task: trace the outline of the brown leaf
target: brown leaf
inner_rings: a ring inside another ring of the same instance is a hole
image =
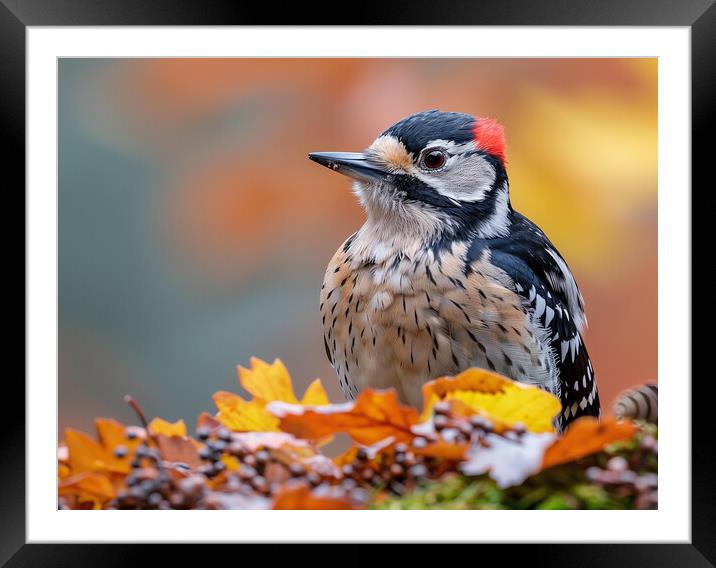
[[[202,412],[197,420],[196,429],[197,430],[205,428],[211,433],[209,434],[214,434],[220,430],[223,426],[220,421],[213,416],[207,412]]]
[[[171,436],[167,436],[163,434],[157,434],[155,438],[163,459],[168,462],[177,463],[184,463],[192,469],[198,468],[202,463],[198,455],[197,447],[194,441],[187,437]]]
[[[612,417],[606,418],[601,422],[593,417],[582,417],[571,424],[564,434],[554,442],[552,446],[548,448],[544,456],[542,467],[547,468],[560,464],[570,462],[600,451],[613,442],[629,439],[635,435],[636,425],[630,421],[619,421]]]

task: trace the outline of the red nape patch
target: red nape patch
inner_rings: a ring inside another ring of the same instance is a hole
[[[474,140],[477,147],[482,150],[500,159],[503,164],[505,163],[505,145],[504,130],[503,126],[494,119],[490,118],[476,118],[476,123],[474,129]]]

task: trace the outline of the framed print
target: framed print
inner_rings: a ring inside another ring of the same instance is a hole
[[[319,26],[291,8],[269,17],[266,9],[153,4],[6,2],[2,9],[3,122],[12,146],[6,163],[26,187],[26,390],[8,383],[8,400],[25,400],[25,420],[8,420],[1,560],[9,566],[77,562],[125,565],[144,554],[128,543],[522,543],[515,554],[560,564],[712,565],[713,500],[706,449],[708,381],[694,380],[691,323],[691,188],[705,168],[705,136],[713,98],[713,5],[694,1],[679,5],[526,3],[363,7],[350,23],[315,5]],[[370,562],[365,549],[356,547],[355,560]]]

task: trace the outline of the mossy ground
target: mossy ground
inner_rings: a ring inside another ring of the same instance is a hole
[[[403,496],[386,498],[377,495],[371,507],[378,509],[614,509],[628,509],[639,508],[644,502],[639,500],[643,492],[639,480],[643,475],[657,474],[657,451],[654,443],[658,436],[657,426],[649,424],[640,424],[637,436],[628,442],[613,444],[604,451],[575,462],[551,468],[529,478],[522,485],[501,489],[489,476],[470,477],[455,473],[446,475],[440,480],[427,483]],[[622,474],[624,482],[613,483],[594,478],[595,473],[605,472],[605,478],[614,473],[609,471],[610,460],[616,457],[623,457],[629,474]]]

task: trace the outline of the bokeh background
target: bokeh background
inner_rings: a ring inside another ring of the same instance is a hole
[[[214,411],[210,394],[221,389],[240,392],[234,369],[254,355],[270,360],[278,356],[287,364],[299,392],[315,377],[322,377],[333,401],[342,400],[335,376],[325,357],[318,307],[319,289],[326,264],[339,245],[364,219],[346,180],[307,160],[308,151],[360,150],[391,123],[415,111],[437,108],[495,117],[505,125],[512,204],[540,225],[566,257],[585,296],[589,326],[585,339],[593,359],[603,402],[607,407],[621,388],[657,378],[657,60],[651,59],[61,59],[59,67],[59,425],[90,429],[95,415],[137,421],[121,399],[130,392],[149,414],[172,420],[184,418],[191,428],[200,411]]]

